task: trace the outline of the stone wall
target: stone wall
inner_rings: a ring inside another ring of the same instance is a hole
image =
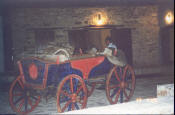
[[[159,39],[159,29],[158,13],[157,15],[158,10],[158,6],[137,6],[139,7],[131,6],[127,7],[123,6],[117,6],[115,7],[95,7],[97,8],[92,7],[88,8],[89,7],[75,8],[16,8],[9,11],[12,28],[12,35],[14,51],[14,57],[15,61],[24,56],[35,54],[35,37],[34,30],[40,28],[49,28],[55,30],[55,41],[52,43],[50,43],[52,48],[62,47],[61,45],[65,46],[65,44],[69,47],[68,34],[68,30],[74,27],[78,27],[87,26],[92,24],[92,16],[97,12],[101,12],[105,13],[108,19],[107,24],[110,25],[123,25],[122,28],[131,28],[132,35],[131,36],[132,40],[133,62],[133,66],[136,67],[158,66],[160,63]]]
[[[2,26],[3,28],[2,21],[2,17],[0,14],[0,73],[3,73],[4,71],[4,52],[3,49],[4,51],[3,45],[3,41],[4,43],[3,38],[3,33],[2,35],[3,31]]]

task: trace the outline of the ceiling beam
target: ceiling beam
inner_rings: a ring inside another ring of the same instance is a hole
[[[156,4],[158,0],[4,0],[4,4],[5,6],[14,7],[87,7],[91,6],[89,7],[96,6],[112,6],[121,5],[119,6],[124,5],[151,5]]]

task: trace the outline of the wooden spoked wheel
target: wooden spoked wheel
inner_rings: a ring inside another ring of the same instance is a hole
[[[133,70],[131,66],[127,65],[122,69],[121,67],[116,67],[116,66],[112,68],[107,78],[106,83],[106,92],[107,98],[111,104],[116,104],[119,100],[120,98],[120,103],[129,101],[129,100],[132,96],[134,92],[135,86],[135,75]]]
[[[36,108],[40,101],[40,96],[34,94],[37,94],[33,92],[25,87],[20,77],[18,77],[12,84],[9,91],[9,99],[10,105],[14,111],[20,114],[26,114],[33,111]]]
[[[58,112],[62,112],[74,110],[77,110],[85,108],[87,103],[87,89],[85,84],[83,80],[80,76],[73,74],[66,76],[60,83],[58,87],[57,94],[57,108]]]

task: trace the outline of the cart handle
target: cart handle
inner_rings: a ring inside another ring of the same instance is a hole
[[[70,59],[70,55],[67,50],[63,49],[59,49],[52,54],[52,55],[56,55],[60,52],[63,52],[68,60]],[[57,63],[58,65],[60,60],[59,59],[60,56],[58,54],[57,61]]]

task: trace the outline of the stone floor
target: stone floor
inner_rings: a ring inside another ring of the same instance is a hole
[[[134,94],[130,101],[133,101],[137,99],[135,98],[149,98],[156,97],[157,87],[158,84],[170,84],[174,83],[174,74],[163,74],[165,75],[159,74],[155,74],[153,75],[142,75],[136,76],[136,86]],[[88,99],[87,108],[110,105],[106,97],[106,94],[104,89],[98,90],[100,89],[95,89],[95,90],[92,95]],[[57,114],[56,100],[53,98],[49,100],[48,100],[47,104],[46,101],[42,99],[40,103],[36,109],[31,113],[31,115],[36,114]],[[8,96],[8,87],[5,86],[5,84],[0,86],[0,114],[12,114],[14,113],[10,106],[9,107]]]

